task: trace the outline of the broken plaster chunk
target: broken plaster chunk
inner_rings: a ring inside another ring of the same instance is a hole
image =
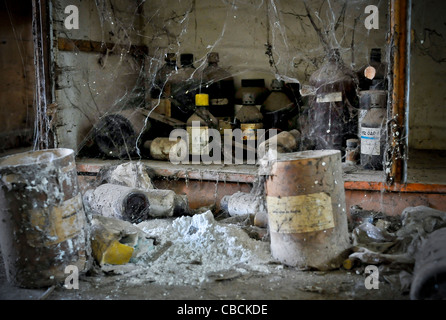
[[[153,246],[153,239],[151,239],[141,230],[128,222],[113,218],[96,215],[92,217],[91,238],[91,242],[92,254],[95,260],[101,265],[107,264],[118,265],[129,263],[132,258],[136,258],[151,250]]]

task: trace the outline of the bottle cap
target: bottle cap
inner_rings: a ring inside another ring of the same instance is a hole
[[[165,61],[167,62],[171,62],[175,61],[176,63],[176,54],[174,53],[166,53],[165,56]]]
[[[207,94],[203,94],[203,93],[201,94],[196,94],[195,97],[195,102],[196,106],[209,106],[209,95]]]

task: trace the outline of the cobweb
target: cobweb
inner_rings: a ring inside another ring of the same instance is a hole
[[[200,79],[200,72],[207,64],[206,58],[209,52],[219,52],[219,66],[232,74],[236,89],[240,88],[242,79],[264,79],[268,90],[274,78],[301,89],[293,92],[299,115],[290,126],[308,133],[302,137],[308,140],[318,134],[318,127],[326,128],[327,123],[307,125],[312,98],[301,90],[311,87],[311,77],[323,64],[331,49],[338,48],[343,67],[351,70],[354,74],[369,63],[371,48],[381,48],[383,62],[387,62],[388,2],[381,0],[319,0],[315,1],[297,0],[223,0],[210,2],[203,0],[90,0],[86,1],[51,1],[53,41],[58,47],[53,50],[54,65],[53,94],[57,109],[52,122],[56,145],[74,149],[79,156],[130,159],[140,159],[147,156],[143,149],[144,142],[160,136],[168,137],[171,127],[148,116],[163,105],[161,99],[155,99],[151,93],[154,86],[156,72],[164,65],[166,53],[175,53],[180,68],[180,54],[192,52],[195,71],[189,76]],[[73,4],[79,8],[79,29],[68,30],[63,23],[67,16],[63,9]],[[364,8],[374,4],[379,10],[379,29],[367,29],[364,23],[367,15]],[[98,131],[107,127],[103,119],[108,119],[108,130],[115,129],[113,134],[106,137],[109,148],[119,148],[117,152],[104,152],[98,144]],[[129,140],[129,133],[117,128],[124,121],[134,121],[137,134]],[[81,41],[94,43],[87,49],[76,42],[74,48],[66,49],[59,44],[63,41]],[[358,101],[350,101],[349,117],[357,118]],[[188,87],[192,92],[201,92],[200,81],[194,88]],[[142,120],[138,112],[141,108],[146,111]],[[311,143],[302,143],[302,148],[312,148]],[[342,117],[344,126],[350,120]],[[193,111],[193,107],[186,106],[186,111]],[[361,89],[356,85],[356,94]]]

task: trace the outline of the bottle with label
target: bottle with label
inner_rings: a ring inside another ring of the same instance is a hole
[[[361,124],[361,134],[360,151],[361,149],[360,160],[361,165],[364,169],[379,170],[383,170],[383,165],[386,142],[386,118],[387,110],[378,105],[372,105],[370,110],[368,111]]]
[[[264,102],[262,106],[261,111],[264,116],[264,121],[265,127],[270,128],[275,128],[286,131],[289,129],[289,125],[288,121],[292,119],[292,112],[294,108],[295,110],[295,105],[284,91],[284,82],[273,78],[271,85],[271,92],[268,96]]]
[[[354,72],[343,63],[338,49],[332,49],[328,54],[324,63],[320,69],[313,73],[310,79],[310,84],[315,90],[315,94],[310,102],[310,107],[308,113],[308,128],[307,136],[312,140],[316,150],[330,149],[339,150],[344,153],[347,139],[356,137],[357,133],[357,117],[356,117],[358,101],[356,90],[357,77]]]
[[[242,132],[242,138],[244,141],[251,140],[257,140],[257,130],[263,128],[263,116],[259,109],[255,104],[255,94],[250,92],[245,92],[243,95],[243,105],[240,109],[235,116],[235,121],[239,126]]]
[[[171,104],[169,99],[171,94],[171,89],[172,85],[171,81],[172,77],[176,74],[178,70],[177,65],[177,59],[175,53],[166,53],[165,56],[165,64],[156,72],[154,80],[150,90],[150,109],[158,113],[171,117]]]
[[[186,121],[191,116],[194,111],[195,99],[195,95],[200,92],[201,79],[199,74],[193,63],[193,54],[187,53],[180,54],[181,67],[176,74],[173,75],[172,80],[171,98],[170,96],[172,107],[172,117],[182,121]]]
[[[234,118],[234,98],[235,92],[234,79],[230,73],[218,65],[219,61],[219,54],[216,52],[210,52],[207,56],[207,61],[208,65],[203,69],[202,76],[202,89],[204,93],[208,93],[210,102],[209,105],[209,109],[212,114],[219,119],[224,118]]]
[[[195,112],[191,115],[187,121],[187,131],[189,139],[189,155],[194,156],[209,155],[209,143],[210,137],[209,132],[209,128],[218,129],[218,121],[209,111],[209,94],[196,94],[195,99],[195,106],[196,104]]]
[[[373,106],[378,106],[382,108],[387,108],[387,91],[383,90],[365,90],[359,92],[359,102],[360,100],[358,115],[358,136],[360,140],[361,134],[361,127],[363,120],[367,113],[371,108]]]

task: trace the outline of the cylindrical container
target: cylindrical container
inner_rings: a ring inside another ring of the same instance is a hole
[[[127,109],[122,111],[104,116],[99,121],[95,127],[95,141],[101,151],[108,156],[118,158],[126,158],[134,153],[138,145],[141,143],[143,135],[150,127],[150,123],[145,115],[137,110],[131,109]]]
[[[87,190],[84,194],[84,202],[87,210],[89,210],[94,214],[99,214],[105,216],[119,219],[133,223],[138,223],[148,219],[149,217],[150,203],[144,191],[129,187],[115,184],[105,183],[96,188],[97,189]]]
[[[418,250],[415,256],[415,262],[410,294],[411,299],[429,299],[427,300],[439,299],[444,300],[446,297],[446,248],[444,244],[446,243],[446,228],[441,228],[431,233],[426,240]]]
[[[221,200],[220,207],[225,211],[231,216],[248,215],[255,215],[259,212],[265,209],[263,197],[254,194],[242,192],[237,192],[232,195],[224,196]]]
[[[170,140],[170,138],[164,137],[159,137],[150,142],[150,154],[153,159],[160,160],[174,160],[170,158],[171,154],[175,156],[175,161],[183,159],[178,159],[182,156],[185,157],[187,154],[181,155],[180,150],[187,150],[187,142],[181,139],[175,140]]]
[[[346,257],[350,245],[347,220],[344,185],[342,175],[341,153],[337,150],[316,150],[282,154],[278,154],[277,159],[272,162],[265,185],[268,216],[268,223],[270,230],[272,256],[284,264],[305,269],[313,268],[321,270],[328,270],[338,268]]]
[[[46,287],[60,283],[66,278],[65,267],[71,265],[78,268],[79,273],[85,272],[89,267],[90,248],[89,243],[89,225],[87,221],[78,184],[74,153],[72,149],[50,149],[45,150],[15,154],[0,159],[0,243],[8,281],[13,285],[30,288]]]

